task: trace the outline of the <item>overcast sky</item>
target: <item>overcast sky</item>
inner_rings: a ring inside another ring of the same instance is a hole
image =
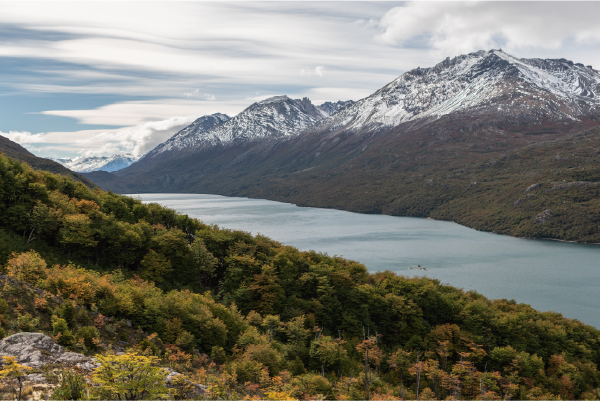
[[[141,156],[201,115],[219,112],[234,116],[252,103],[270,96],[285,94],[294,98],[308,97],[315,103],[364,98],[409,69],[432,66],[446,58],[478,50],[500,48],[516,57],[564,58],[600,69],[600,2],[585,2],[192,2],[2,2],[0,11],[0,134],[20,143],[36,155],[46,157],[75,157],[85,155],[108,155],[127,152]]]

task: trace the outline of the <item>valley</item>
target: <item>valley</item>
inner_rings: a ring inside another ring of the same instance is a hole
[[[598,165],[600,111],[600,74],[591,68],[564,60],[517,59],[499,50],[473,53],[446,60],[434,67],[409,71],[369,97],[343,106],[330,116],[317,115],[308,99],[294,100],[281,96],[254,104],[234,118],[198,129],[193,124],[129,167],[112,173],[90,172],[87,177],[105,189],[123,193],[208,193],[278,200],[302,205],[390,215],[428,217],[452,221],[481,230],[528,238],[545,238],[592,243],[600,243],[598,191],[599,174]]]

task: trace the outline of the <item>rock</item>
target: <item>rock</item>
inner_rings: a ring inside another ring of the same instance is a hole
[[[93,369],[98,366],[92,359],[80,354],[67,351],[61,346],[57,344],[49,337],[41,333],[33,333],[23,332],[7,337],[0,342],[0,356],[16,356],[18,363],[34,368],[39,368],[48,364],[61,364],[75,366],[88,371]]]
[[[524,198],[520,198],[514,202],[513,205],[516,206],[517,206],[523,203],[525,200]]]
[[[551,219],[554,215],[553,211],[549,209],[548,209],[534,217],[534,221],[537,223],[544,223]]]
[[[204,395],[208,388],[203,385],[194,383],[188,380],[185,381],[189,384],[192,384],[193,388],[191,394],[186,394],[191,398],[196,398]],[[170,368],[162,368],[169,373],[165,380],[165,384],[169,387],[176,387],[172,383],[173,379],[182,374],[177,372]]]
[[[100,365],[96,363],[94,358],[90,358],[78,353],[70,352],[63,347],[55,343],[52,338],[42,333],[34,333],[24,332],[9,336],[0,341],[0,356],[13,356],[17,357],[17,362],[22,365],[34,368],[40,368],[46,365],[61,365],[66,368],[79,368],[80,371],[86,372],[90,372]],[[45,389],[55,387],[49,385],[43,374],[29,374],[26,381],[39,387]],[[208,387],[187,381],[193,385],[193,394],[189,394],[193,398],[203,395]],[[171,382],[173,378],[182,374],[169,368],[162,368],[169,373],[165,380],[166,385],[172,387]]]
[[[534,184],[533,184],[526,189],[525,192],[526,193],[528,193],[540,187],[542,185],[538,183]]]

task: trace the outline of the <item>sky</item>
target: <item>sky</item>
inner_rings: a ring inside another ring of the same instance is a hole
[[[140,157],[201,116],[218,112],[234,116],[253,103],[275,95],[310,98],[314,104],[340,100],[358,100],[367,96],[410,69],[433,66],[442,60],[470,52],[500,48],[516,57],[564,58],[600,69],[600,2],[424,2],[355,2],[285,1],[253,2],[145,1],[61,2],[1,1],[0,12],[0,133],[41,157],[69,158],[130,153]]]

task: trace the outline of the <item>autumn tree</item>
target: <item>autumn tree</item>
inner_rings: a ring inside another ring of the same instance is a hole
[[[165,384],[165,379],[168,374],[165,370],[157,366],[158,358],[154,356],[144,356],[133,353],[128,353],[123,355],[96,355],[96,361],[101,365],[93,371],[92,381],[97,387],[92,388],[95,395],[103,399],[120,400],[158,399],[167,397],[168,390]]]
[[[22,389],[26,374],[26,370],[31,370],[32,368],[22,365],[17,362],[16,357],[2,356],[4,364],[3,369],[0,370],[0,377],[4,377],[14,384],[14,390],[16,394],[16,399],[21,401],[22,397]]]
[[[46,261],[35,251],[29,251],[16,255],[18,254],[13,253],[13,257],[8,262],[7,270],[9,276],[34,284],[46,278],[48,274]]]

